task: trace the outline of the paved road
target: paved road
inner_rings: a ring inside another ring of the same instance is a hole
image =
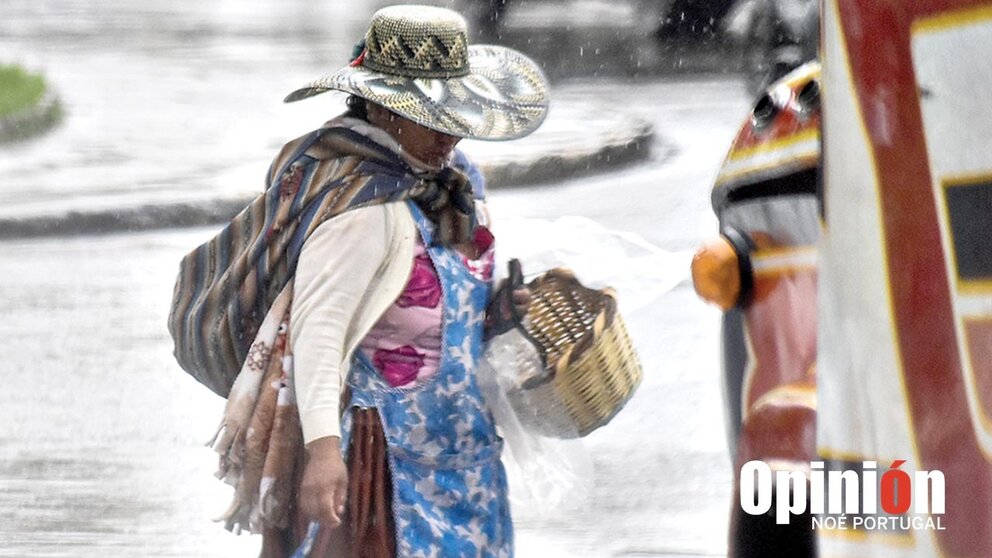
[[[592,507],[564,522],[545,526],[539,531],[580,556],[718,556],[725,552],[726,512],[729,508],[730,466],[726,450],[719,383],[718,312],[698,302],[687,280],[647,308],[630,316],[631,330],[645,363],[646,379],[639,393],[615,422],[586,439],[596,465],[596,489]],[[617,110],[632,111],[650,119],[666,149],[659,150],[648,164],[609,174],[526,191],[500,192],[493,200],[494,212],[542,217],[566,214],[587,216],[610,228],[634,231],[660,247],[675,252],[691,251],[717,228],[709,206],[708,190],[724,152],[747,108],[746,100],[737,82],[720,79],[632,84],[603,93],[615,99]],[[588,95],[595,87],[572,86],[561,94]]]
[[[229,490],[212,478],[213,456],[202,444],[211,434],[223,403],[183,375],[172,361],[164,324],[176,263],[183,253],[211,233],[202,229],[67,239],[0,242],[0,272],[5,278],[0,300],[6,318],[0,324],[4,361],[0,374],[6,388],[0,395],[0,532],[0,556],[187,556],[230,557],[251,555],[258,539],[231,536],[208,519],[223,510]],[[585,440],[593,463],[592,498],[584,508],[538,517],[517,510],[520,557],[719,556],[723,554],[731,470],[726,452],[719,382],[718,313],[698,302],[687,281],[627,319],[645,365],[646,381],[626,410],[612,423]],[[496,191],[491,202],[494,215],[552,218],[561,215],[584,215],[610,228],[634,231],[660,247],[684,255],[716,227],[708,206],[708,187],[746,105],[741,87],[734,79],[700,79],[673,82],[562,84],[556,92],[561,96],[595,96],[615,102],[616,110],[650,117],[664,146],[647,163],[620,171],[552,185]]]

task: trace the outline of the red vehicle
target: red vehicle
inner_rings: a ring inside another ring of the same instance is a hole
[[[817,531],[821,556],[978,558],[992,556],[992,265],[992,107],[984,95],[992,85],[992,2],[971,0],[837,0],[824,3],[823,27],[824,233],[819,249],[818,453],[831,469],[851,469],[866,463],[877,463],[879,477],[901,460],[900,469],[913,475],[912,507],[891,517],[902,520],[896,529],[838,528]],[[914,483],[918,472],[940,471],[944,483],[927,487]],[[920,505],[929,494],[931,502],[943,495],[943,509]]]
[[[747,461],[762,460],[777,471],[805,470],[815,458],[815,389],[817,276],[815,247],[819,234],[817,191],[820,157],[820,68],[816,62],[802,66],[768,89],[755,105],[731,147],[712,192],[712,203],[720,223],[720,236],[698,251],[692,266],[697,293],[725,310],[723,321],[724,382],[731,437],[731,451],[738,472]],[[749,516],[735,504],[731,519],[730,556],[781,557],[815,556],[815,544],[807,517],[782,527],[770,516]]]
[[[746,513],[740,500],[733,502],[731,556],[930,557],[974,558],[992,556],[992,247],[992,106],[982,95],[992,84],[992,2],[968,0],[836,0],[823,3],[821,88],[824,101],[816,130],[789,114],[805,85],[760,100],[731,151],[714,192],[714,207],[721,221],[722,239],[701,249],[693,268],[698,292],[724,307],[725,359],[737,464],[759,461],[784,474],[799,472],[805,480],[786,494],[792,521],[781,525],[773,517]],[[803,202],[791,216],[778,198],[811,197],[818,210],[812,216]],[[830,499],[837,478],[838,509],[816,510],[815,499]],[[804,149],[805,141],[821,136],[823,151]],[[810,219],[819,225],[815,251],[805,242],[817,235],[809,231]],[[770,257],[782,255],[781,264],[764,264]],[[813,187],[799,177],[812,171]]]

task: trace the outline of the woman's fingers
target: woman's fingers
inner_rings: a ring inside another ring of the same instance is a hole
[[[307,445],[307,459],[301,484],[301,494],[300,498],[302,510],[306,516],[330,528],[338,527],[343,522],[347,492],[348,473],[340,451],[340,440],[335,436],[316,440]]]
[[[526,315],[531,299],[531,292],[529,288],[525,287],[519,287],[514,289],[511,296],[513,304],[518,315],[522,316]]]
[[[338,513],[337,509],[334,503],[335,497],[332,493],[320,498],[319,507],[317,511],[316,516],[311,518],[317,520],[320,524],[330,528],[337,528],[342,522],[343,513]]]
[[[346,471],[343,472],[345,473],[337,478],[337,485],[332,500],[333,510],[339,521],[343,521],[344,517],[346,500],[347,500],[347,488],[348,480]]]
[[[307,483],[302,485],[301,504],[302,510],[307,517],[329,528],[335,528],[342,523],[344,511],[343,503],[346,498],[346,489],[324,483]]]

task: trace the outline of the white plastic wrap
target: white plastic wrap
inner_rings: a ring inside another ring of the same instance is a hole
[[[521,261],[525,276],[528,280],[552,268],[563,267],[571,269],[582,283],[591,288],[611,287],[616,291],[621,314],[627,315],[651,303],[661,295],[688,278],[692,254],[688,252],[672,252],[661,249],[634,233],[609,229],[588,218],[575,216],[564,216],[553,221],[521,218],[501,218],[494,223],[494,233],[497,239],[497,275],[505,272],[507,259],[515,258]]]
[[[510,495],[515,509],[543,517],[561,510],[578,508],[586,504],[592,482],[592,464],[574,426],[554,398],[550,383],[529,390],[522,387],[525,381],[542,375],[543,365],[536,349],[515,329],[491,339],[487,347],[479,373],[480,386],[505,443],[503,457],[510,481]],[[649,304],[687,278],[691,254],[667,252],[651,244],[636,234],[610,230],[587,218],[570,216],[551,221],[535,219],[500,219],[494,231],[497,238],[497,282],[506,271],[506,262],[512,258],[520,259],[526,280],[558,266],[571,269],[583,284],[592,288],[612,287],[616,291],[620,312],[627,315]]]
[[[539,516],[545,517],[553,512],[581,507],[586,501],[592,476],[591,460],[578,438],[574,427],[559,420],[556,426],[562,436],[553,438],[539,434],[526,424],[531,417],[521,416],[519,405],[515,406],[510,399],[526,392],[521,385],[521,380],[539,372],[542,365],[537,351],[524,336],[513,330],[491,339],[479,370],[479,382],[483,395],[504,440],[503,461],[509,478],[511,502],[515,510],[525,510]]]

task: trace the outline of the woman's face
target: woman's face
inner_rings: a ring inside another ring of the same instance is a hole
[[[441,167],[447,162],[449,156],[461,138],[430,129],[389,111],[381,106],[369,102],[367,110],[370,123],[381,128],[391,135],[402,147],[408,154],[433,167]]]

